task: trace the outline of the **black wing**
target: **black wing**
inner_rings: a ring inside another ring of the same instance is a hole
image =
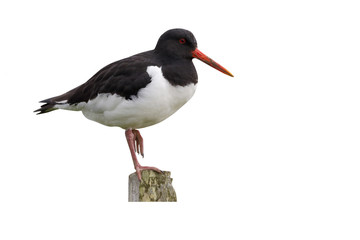
[[[85,83],[75,88],[64,94],[41,101],[41,103],[45,103],[40,109],[34,110],[39,114],[49,112],[57,109],[53,107],[57,104],[65,104],[75,105],[81,102],[86,102],[94,98],[101,93],[107,93],[120,95],[126,99],[131,99],[132,96],[136,96],[139,90],[143,88],[152,81],[151,80],[146,70],[149,65],[156,66],[161,66],[154,57],[152,50],[147,52],[141,53],[128,58],[117,61],[106,66],[99,71]]]

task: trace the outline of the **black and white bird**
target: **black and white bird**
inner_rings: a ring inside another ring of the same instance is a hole
[[[42,105],[40,109],[34,110],[39,114],[46,113],[58,109],[81,111],[86,118],[108,126],[116,126],[126,129],[125,133],[137,175],[141,181],[141,170],[149,169],[161,172],[158,168],[141,166],[137,160],[136,153],[144,156],[143,145],[143,140],[138,129],[150,126],[158,123],[169,117],[185,104],[193,95],[196,89],[198,79],[196,70],[191,59],[196,58],[230,76],[234,75],[198,50],[196,39],[190,31],[183,29],[172,29],[167,31],[160,37],[154,50],[147,51],[115,62],[106,66],[99,71],[85,83],[61,95],[41,101]]]

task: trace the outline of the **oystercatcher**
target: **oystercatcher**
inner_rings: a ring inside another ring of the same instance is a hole
[[[171,29],[161,35],[154,50],[147,51],[115,62],[106,66],[99,71],[85,83],[61,95],[41,101],[42,105],[40,109],[34,110],[39,114],[46,113],[58,109],[81,111],[86,118],[108,126],[117,126],[126,130],[125,134],[130,150],[135,169],[139,180],[141,180],[141,170],[149,169],[161,172],[158,168],[141,166],[137,160],[136,153],[144,156],[143,139],[137,129],[147,127],[159,123],[173,114],[189,100],[194,94],[198,80],[196,70],[191,59],[196,58],[226,74],[233,77],[233,75],[223,67],[199,51],[197,47],[197,42],[194,36],[190,31],[183,29]]]

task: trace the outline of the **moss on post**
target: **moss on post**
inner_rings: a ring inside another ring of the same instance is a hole
[[[142,181],[140,182],[137,177],[136,173],[132,173],[129,177],[129,202],[176,202],[177,200],[175,191],[172,185],[172,178],[170,178],[171,173],[166,171],[162,173],[158,173],[152,170],[143,170],[142,173]]]

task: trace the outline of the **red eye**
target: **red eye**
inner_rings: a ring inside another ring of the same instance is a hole
[[[186,42],[187,41],[183,38],[179,39],[179,41],[180,44],[185,44]]]

